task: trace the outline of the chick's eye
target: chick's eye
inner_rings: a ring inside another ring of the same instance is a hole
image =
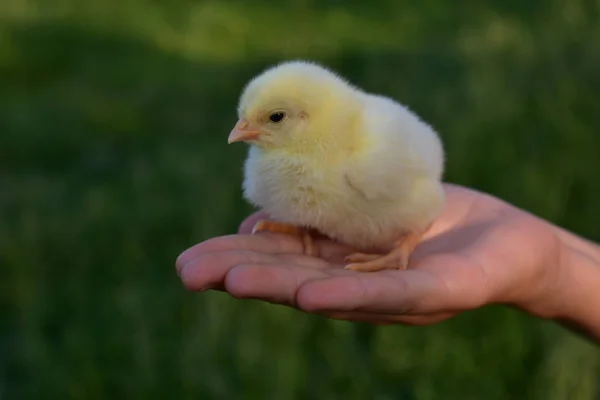
[[[271,122],[278,123],[282,121],[285,117],[285,113],[283,112],[273,112],[275,113],[270,114],[269,119]]]

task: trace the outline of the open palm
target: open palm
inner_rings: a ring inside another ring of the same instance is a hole
[[[552,267],[559,255],[560,246],[552,230],[541,220],[493,197],[455,185],[445,185],[447,201],[443,215],[435,222],[413,254],[407,271],[387,270],[370,273],[343,270],[343,258],[355,250],[325,238],[318,238],[315,242],[319,258],[302,255],[303,246],[300,239],[289,235],[268,233],[250,235],[252,224],[266,215],[259,213],[252,215],[242,223],[239,234],[214,238],[196,245],[182,253],[177,260],[177,271],[187,289],[197,291],[209,289],[223,290],[237,298],[252,298],[285,305],[334,318],[377,323],[431,324],[451,317],[462,311],[493,303],[511,304],[542,315],[547,300],[543,290],[559,275]]]

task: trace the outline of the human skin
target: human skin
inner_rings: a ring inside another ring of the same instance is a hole
[[[315,240],[318,257],[304,256],[301,238],[289,235],[268,233],[249,234],[255,222],[268,216],[260,212],[252,215],[241,224],[238,234],[213,238],[193,246],[182,253],[176,261],[177,271],[186,289],[193,291],[212,289],[224,291],[238,299],[258,299],[337,319],[383,324],[429,325],[452,317],[462,312],[491,304],[502,304],[520,309],[534,316],[558,321],[600,343],[600,246],[584,239],[492,196],[463,187],[446,184],[446,207],[413,253],[408,271],[388,270],[371,273],[343,270],[343,258],[355,250],[322,237]]]

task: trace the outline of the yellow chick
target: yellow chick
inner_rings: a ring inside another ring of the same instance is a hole
[[[291,61],[271,67],[248,83],[240,97],[238,111],[239,120],[230,134],[228,142],[247,142],[250,146],[245,166],[244,197],[254,205],[264,210],[272,219],[259,221],[254,228],[253,233],[265,231],[290,233],[302,237],[306,254],[315,255],[312,232],[317,231],[337,241],[355,247],[361,252],[346,256],[346,269],[365,272],[386,269],[406,269],[412,252],[443,207],[444,193],[441,180],[444,166],[444,147],[435,131],[404,106],[387,97],[366,93],[328,69],[311,62]]]

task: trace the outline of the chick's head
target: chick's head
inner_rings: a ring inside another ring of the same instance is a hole
[[[310,62],[292,61],[270,68],[250,81],[243,91],[238,104],[238,121],[228,138],[229,143],[242,141],[266,149],[280,148],[299,149],[321,148],[325,145],[340,140],[338,133],[344,130],[344,126],[352,122],[360,108],[359,92],[344,80],[329,70]]]

